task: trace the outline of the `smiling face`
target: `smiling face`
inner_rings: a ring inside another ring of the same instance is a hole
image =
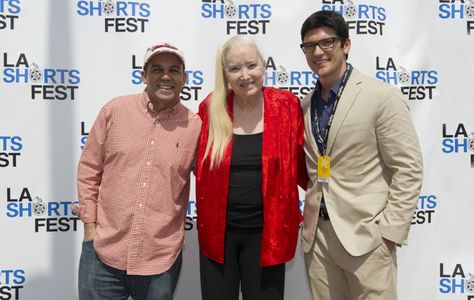
[[[346,68],[346,56],[349,52],[351,44],[350,39],[346,39],[343,43],[340,39],[337,39],[334,44],[333,48],[324,50],[322,50],[318,45],[313,52],[305,53],[306,60],[309,66],[318,76],[322,82],[328,82],[329,86],[334,83],[343,75]],[[333,37],[337,37],[337,36],[334,30],[328,27],[319,27],[321,28],[310,29],[304,36],[303,43],[307,43],[311,42],[316,43],[322,40]]]
[[[176,55],[167,53],[159,54],[152,58],[147,65],[146,69],[142,73],[143,82],[147,85],[147,92],[155,110],[159,111],[171,108],[179,102],[181,91],[185,83],[185,74],[181,60]]]
[[[265,69],[263,61],[256,48],[254,45],[242,43],[230,48],[224,56],[224,63],[225,75],[228,82],[236,97],[247,98],[251,98],[259,95],[263,86],[263,77]]]

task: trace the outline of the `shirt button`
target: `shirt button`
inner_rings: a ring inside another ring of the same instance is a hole
[[[151,145],[153,145],[155,141],[153,139],[151,142]]]
[[[148,166],[152,163],[149,161],[147,161],[146,164]]]
[[[139,205],[140,209],[141,208],[144,206],[141,202]]]
[[[143,186],[146,187],[147,183],[145,182],[143,182]]]

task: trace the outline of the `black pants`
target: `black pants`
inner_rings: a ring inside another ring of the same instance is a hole
[[[241,233],[227,231],[226,235],[225,256],[224,264],[218,263],[200,254],[200,267],[202,300],[239,300],[239,287],[241,283],[242,296],[243,300],[276,300],[283,299],[284,295],[285,263],[268,267],[260,267],[260,254],[262,233]]]

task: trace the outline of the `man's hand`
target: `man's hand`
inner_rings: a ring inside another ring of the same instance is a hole
[[[89,241],[94,239],[95,235],[96,223],[87,223],[85,224],[84,225],[84,241]]]

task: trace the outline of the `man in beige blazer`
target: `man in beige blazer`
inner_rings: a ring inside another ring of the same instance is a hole
[[[330,11],[318,11],[306,19],[301,30],[302,48],[309,66],[319,77],[314,91],[302,100],[305,128],[305,150],[307,167],[310,180],[306,193],[302,244],[305,254],[305,264],[313,298],[322,300],[355,299],[362,300],[379,299],[384,300],[397,299],[396,282],[397,265],[396,258],[396,245],[405,245],[409,229],[420,191],[422,179],[422,158],[418,140],[407,105],[398,89],[361,73],[346,62],[351,45],[347,26],[341,14]]]

